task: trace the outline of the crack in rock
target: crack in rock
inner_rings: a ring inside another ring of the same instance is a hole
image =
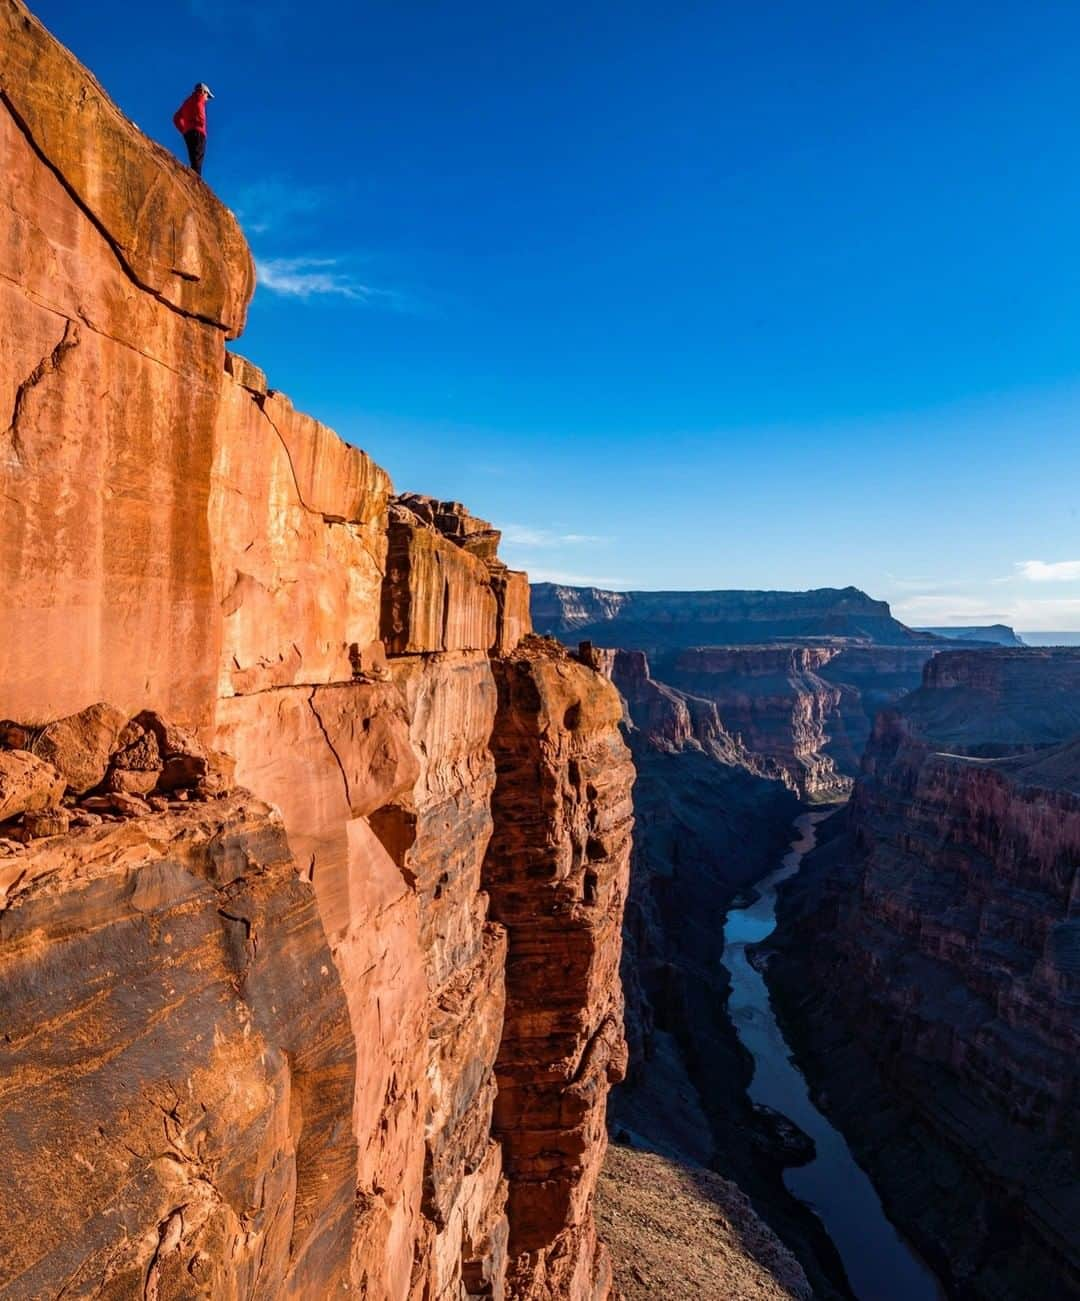
[[[23,460],[23,447],[20,432],[20,425],[28,396],[44,379],[60,370],[67,354],[76,348],[81,340],[79,328],[75,321],[67,318],[63,336],[48,355],[42,358],[24,381],[19,385],[15,395],[10,422],[4,435],[10,437],[13,450],[19,462]]]

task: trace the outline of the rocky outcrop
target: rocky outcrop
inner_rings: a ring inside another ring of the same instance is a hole
[[[279,814],[250,796],[240,795],[171,812],[98,824],[60,838],[36,841],[15,859],[0,859],[7,887],[0,919],[0,979],[7,1011],[0,1055],[4,1100],[0,1120],[9,1178],[5,1179],[2,1280],[6,1296],[27,1298],[54,1295],[265,1297],[329,1295],[347,1285],[356,1147],[347,1123],[357,1069],[356,1044],[313,892],[296,873]]]
[[[1075,1169],[1078,1035],[1077,874],[1080,863],[1080,652],[1003,649],[944,653],[928,664],[921,688],[879,716],[843,832],[809,859],[802,884],[786,898],[771,976],[808,1051],[824,1097],[868,1164],[893,1216],[966,1296],[1032,1295],[1080,1285],[1074,1229],[1080,1209],[1080,1173]]]
[[[778,775],[801,797],[825,802],[847,797],[870,732],[874,713],[917,685],[924,666],[938,649],[927,643],[898,646],[879,646],[861,642],[694,648],[664,657],[662,671],[665,681],[687,695],[712,705],[725,730],[735,737],[751,765],[768,775]]]
[[[18,1172],[0,1194],[0,1292],[41,1295],[400,1298],[605,1297],[608,1280],[591,1215],[608,1083],[621,1069],[619,938],[629,842],[628,766],[613,690],[593,670],[528,641],[527,579],[497,560],[498,532],[457,503],[394,493],[385,471],[272,389],[259,369],[224,347],[241,329],[253,282],[251,258],[233,218],[186,168],[141,135],[17,0],[0,0],[0,137],[8,178],[0,254],[0,409],[11,413],[0,435],[0,567],[7,604],[0,664],[0,869],[5,887],[0,1001],[18,1011],[1,1050],[6,1148]]]
[[[694,646],[737,645],[817,637],[863,639],[888,646],[926,640],[892,617],[887,603],[874,600],[856,588],[820,589],[804,592],[749,591],[669,591],[613,592],[538,582],[532,586],[532,615],[537,631],[568,641],[590,640],[601,646],[640,649],[654,655],[663,651]]]

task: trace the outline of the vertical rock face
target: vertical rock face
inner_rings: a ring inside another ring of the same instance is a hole
[[[811,861],[806,882],[786,906],[775,975],[788,998],[819,988],[810,1012],[811,1045],[831,1098],[844,1099],[845,1115],[897,1219],[941,1262],[965,1294],[990,1297],[1080,1282],[1075,1240],[1080,1184],[1075,1170],[1078,1030],[1077,894],[1080,863],[1080,652],[1003,649],[941,654],[926,667],[923,686],[879,717],[850,809],[847,830]]]
[[[528,580],[497,560],[498,532],[457,503],[398,496],[375,461],[290,405],[252,364],[224,349],[242,327],[253,284],[252,262],[234,219],[172,155],[147,141],[17,0],[0,0],[0,140],[10,185],[0,219],[0,562],[6,614],[0,664],[0,1004],[17,1010],[0,1053],[6,1149],[18,1175],[0,1190],[0,1290],[13,1296],[336,1297],[439,1301],[508,1296],[605,1297],[607,1289],[591,1211],[607,1084],[620,1070],[619,934],[627,871],[630,775],[614,692],[597,673],[528,641]]]

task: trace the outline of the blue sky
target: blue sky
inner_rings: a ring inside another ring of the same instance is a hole
[[[184,0],[156,5],[41,0],[34,10],[93,70],[145,132],[176,148],[170,115],[196,78],[214,87],[205,178],[242,218],[263,277],[240,350],[266,368],[274,385],[384,463],[400,488],[460,499],[504,529],[504,555],[536,576],[622,587],[803,587],[853,583],[886,600],[909,622],[1006,620],[1021,628],[1080,628],[1080,112],[1080,5],[1039,0],[877,3],[860,0],[577,0],[571,3],[387,0],[352,3]]]

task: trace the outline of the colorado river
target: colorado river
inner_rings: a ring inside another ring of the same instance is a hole
[[[811,1207],[822,1220],[841,1257],[855,1295],[862,1301],[940,1301],[944,1294],[932,1273],[900,1236],[885,1215],[872,1183],[855,1161],[843,1137],[816,1108],[776,1020],[764,978],[749,964],[745,948],[766,938],[774,929],[778,884],[798,872],[803,855],[815,846],[815,823],[824,815],[804,815],[795,822],[800,835],[778,868],[755,885],[760,897],[749,907],[730,911],[725,926],[722,960],[732,977],[729,1009],[740,1040],[754,1058],[754,1074],[748,1091],[753,1102],[767,1105],[792,1120],[815,1141],[816,1157],[809,1165],[785,1170],[784,1179],[791,1192]]]

